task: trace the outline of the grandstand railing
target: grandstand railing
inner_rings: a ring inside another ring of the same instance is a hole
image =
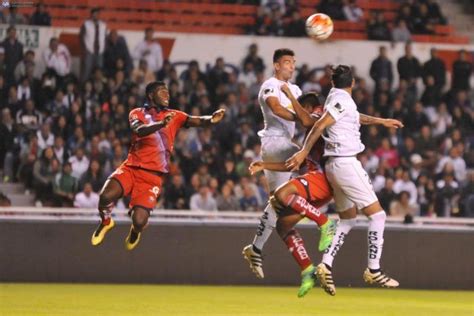
[[[200,224],[204,225],[223,224],[234,226],[245,226],[257,224],[262,212],[224,211],[202,211],[180,210],[169,210],[155,209],[150,218],[150,223],[154,224],[158,223],[171,224]],[[87,222],[94,223],[99,220],[97,209],[81,208],[21,207],[0,207],[0,221],[28,221],[79,222]],[[399,216],[389,216],[387,219],[387,227],[399,229],[409,229],[414,228],[424,230],[438,230],[449,231],[466,230],[474,232],[474,218],[452,218],[414,217],[412,224],[403,224],[404,218]],[[115,221],[119,223],[129,223],[130,219],[128,214],[128,210],[120,209],[116,209],[112,214]],[[357,225],[362,227],[367,226],[368,221],[366,217],[362,215],[358,215],[357,220]],[[299,225],[315,225],[308,220],[302,220]],[[337,214],[330,214],[329,217],[337,219]]]

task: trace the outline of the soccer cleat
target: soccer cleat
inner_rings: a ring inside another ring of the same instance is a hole
[[[141,234],[140,232],[135,232],[133,229],[133,224],[125,240],[125,246],[128,251],[133,250],[138,244],[140,240]]]
[[[110,221],[107,226],[103,224],[102,220],[99,225],[94,232],[92,236],[91,241],[92,245],[96,246],[100,244],[104,239],[107,232],[112,229],[115,225],[114,219],[110,218]]]
[[[337,221],[335,220],[329,219],[325,224],[320,227],[321,236],[320,237],[318,249],[321,252],[325,250],[331,245],[337,226]]]
[[[364,281],[369,284],[374,285],[378,285],[382,287],[391,288],[395,288],[399,286],[399,282],[395,280],[387,275],[381,270],[377,271],[378,272],[373,273],[367,268],[364,272],[363,277]]]
[[[251,244],[243,248],[242,254],[249,264],[251,269],[257,277],[258,278],[262,279],[264,278],[263,267],[263,259],[261,255],[253,250],[253,245]]]
[[[320,263],[316,268],[316,275],[319,280],[321,286],[324,290],[327,293],[332,296],[336,296],[336,290],[332,276],[332,272],[328,269],[324,263]]]
[[[314,266],[311,263],[311,265],[306,268],[306,269],[302,271],[301,275],[302,279],[301,283],[297,296],[300,298],[304,296],[314,287],[316,279],[316,275],[315,274],[316,270]]]

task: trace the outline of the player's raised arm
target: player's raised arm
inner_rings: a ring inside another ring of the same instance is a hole
[[[273,171],[277,171],[284,172],[291,171],[286,167],[285,162],[273,162],[255,161],[250,164],[249,168],[248,168],[251,175],[254,175],[259,172],[264,170],[265,169]]]
[[[280,89],[287,97],[291,102],[296,114],[296,118],[301,122],[304,127],[308,128],[314,125],[314,124],[317,120],[318,119],[313,116],[309,113],[309,112],[305,110],[298,100],[292,93],[288,86],[289,85],[283,84]]]
[[[327,127],[328,127],[335,123],[336,121],[329,112],[325,112],[321,118],[316,122],[310,132],[306,138],[302,149],[296,153],[290,158],[286,162],[286,167],[293,171],[298,170],[300,166],[304,161],[308,155],[311,149]]]
[[[170,122],[172,118],[175,114],[173,111],[165,116],[163,120],[155,122],[149,124],[145,124],[141,121],[138,119],[132,119],[130,123],[131,128],[133,132],[137,134],[140,138],[141,137],[147,136],[155,132],[164,127]]]
[[[388,128],[394,128],[396,129],[404,127],[403,123],[395,119],[387,119],[375,117],[363,114],[360,114],[360,119],[359,117],[360,124],[365,125],[382,125]]]
[[[211,115],[203,116],[189,116],[187,120],[186,125],[188,127],[204,127],[219,123],[224,117],[225,115],[225,109],[220,109],[216,111]]]

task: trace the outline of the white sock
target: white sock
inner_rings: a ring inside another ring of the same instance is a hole
[[[350,231],[356,224],[356,219],[354,218],[352,219],[341,219],[338,224],[333,240],[330,247],[324,252],[322,260],[323,263],[331,267],[333,263],[335,257],[342,246],[345,240],[345,238]]]
[[[276,225],[277,218],[275,212],[270,203],[268,203],[265,209],[263,214],[260,218],[260,223],[257,229],[257,232],[254,238],[253,245],[256,249],[262,250],[264,245],[267,241]]]
[[[386,215],[385,211],[382,210],[370,216],[369,215],[368,238],[368,265],[369,269],[380,269],[380,260],[382,253],[384,238],[383,239],[385,225]]]

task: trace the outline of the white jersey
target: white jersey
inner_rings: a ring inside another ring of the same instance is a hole
[[[295,132],[295,121],[288,121],[275,115],[265,102],[267,98],[272,96],[277,98],[282,106],[293,112],[293,108],[291,102],[280,89],[283,84],[287,84],[289,86],[290,90],[295,97],[299,97],[302,93],[299,87],[293,84],[279,80],[274,77],[271,77],[262,84],[258,96],[258,100],[262,111],[264,122],[264,128],[257,133],[261,137],[285,137],[291,140],[294,136]]]
[[[360,132],[360,117],[355,103],[349,93],[342,89],[332,88],[329,93],[324,106],[324,110],[328,112],[333,117],[336,122],[334,124],[327,128],[323,136],[325,144],[324,156],[354,156],[363,151],[365,148],[361,141]]]

